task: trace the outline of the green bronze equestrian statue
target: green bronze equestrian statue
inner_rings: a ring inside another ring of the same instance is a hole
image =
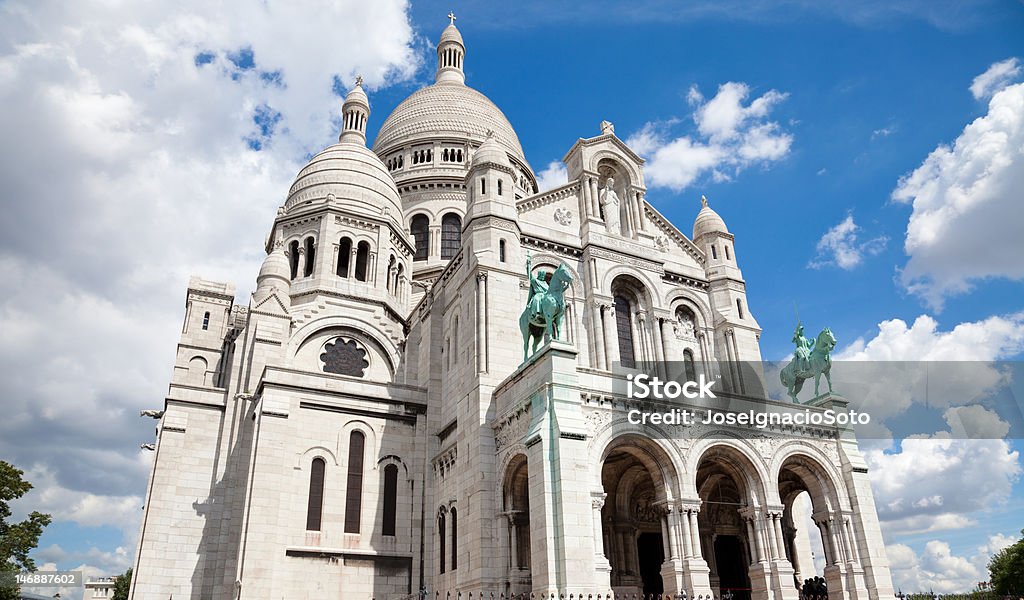
[[[815,398],[819,393],[820,376],[824,374],[828,384],[829,392],[833,391],[830,373],[831,365],[830,352],[835,348],[837,341],[829,328],[824,328],[815,340],[810,340],[803,335],[804,327],[799,321],[792,340],[796,347],[792,361],[784,367],[780,373],[780,381],[787,389],[789,395],[794,403],[799,403],[796,396],[800,391],[805,380],[814,377],[815,381]]]
[[[546,336],[550,341],[559,339],[565,312],[564,292],[571,284],[573,277],[567,266],[563,262],[551,273],[540,269],[535,277],[532,273],[532,258],[527,256],[526,266],[530,285],[527,303],[520,318],[520,327],[524,342],[524,362],[535,352]],[[530,350],[530,340],[534,341]]]

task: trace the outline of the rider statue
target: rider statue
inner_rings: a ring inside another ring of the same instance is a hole
[[[533,299],[538,294],[542,294],[548,291],[550,276],[546,271],[542,269],[538,271],[535,277],[532,272],[532,258],[528,253],[526,261],[526,268],[528,277],[530,281],[530,287],[528,296],[527,305],[532,310],[536,310],[532,306]]]
[[[796,346],[794,354],[794,359],[797,370],[802,371],[809,370],[811,353],[814,347],[815,341],[804,336],[804,326],[799,321],[793,336],[792,341]]]

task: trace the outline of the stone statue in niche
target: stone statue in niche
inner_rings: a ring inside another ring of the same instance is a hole
[[[359,377],[363,377],[366,369],[369,365],[367,358],[367,352],[355,340],[340,338],[340,337],[325,345],[324,351],[319,357],[324,364],[323,368],[324,372]]]
[[[696,326],[694,316],[688,310],[680,309],[676,311],[676,322],[674,328],[676,336],[680,339],[695,339],[696,335]]]
[[[599,196],[599,200],[604,213],[607,233],[617,235],[622,235],[620,216],[620,201],[614,189],[614,178],[608,176],[606,183]]]

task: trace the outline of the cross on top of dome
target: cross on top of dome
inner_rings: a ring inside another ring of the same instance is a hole
[[[450,20],[450,24],[453,25],[457,17],[455,15],[453,11],[450,11],[447,16]]]

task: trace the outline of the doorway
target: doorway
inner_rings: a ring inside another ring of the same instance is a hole
[[[655,594],[662,594],[664,590],[663,581],[661,575],[661,567],[664,560],[664,551],[662,535],[658,533],[641,533],[637,539],[637,552],[643,591],[644,595]]]
[[[720,583],[720,592],[723,598],[731,591],[733,600],[750,600],[750,584],[747,572],[747,562],[744,557],[742,542],[739,537],[732,535],[717,535],[714,544],[715,559]]]

